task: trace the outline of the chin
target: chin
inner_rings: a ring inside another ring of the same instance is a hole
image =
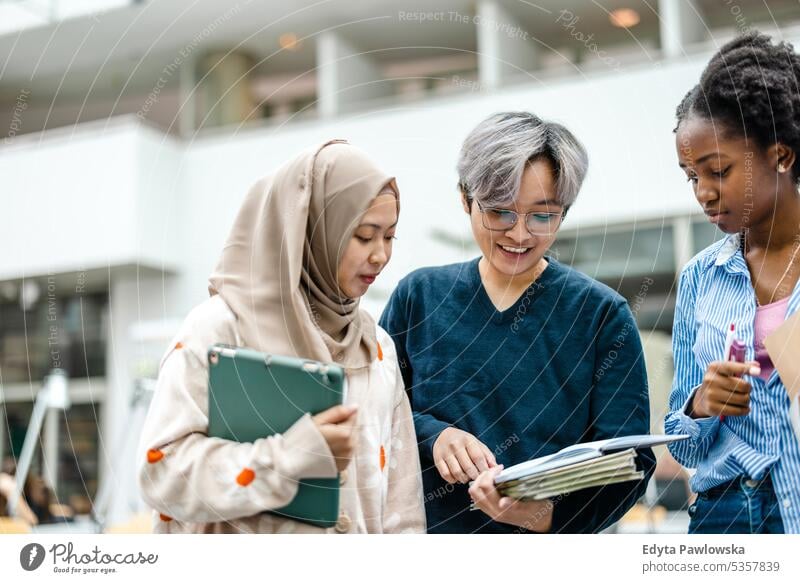
[[[741,224],[733,224],[721,221],[715,225],[719,230],[728,235],[738,233],[747,227]]]
[[[489,260],[495,270],[507,276],[511,277],[518,276],[530,271],[535,268],[539,261],[538,257],[535,261],[527,260],[516,265],[510,264],[501,258],[492,257]]]
[[[347,297],[354,300],[358,299],[367,293],[369,286],[361,282],[358,282],[350,289],[346,292]]]

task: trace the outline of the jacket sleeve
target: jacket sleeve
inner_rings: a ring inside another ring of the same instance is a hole
[[[380,319],[380,326],[386,330],[392,337],[396,348],[398,360],[411,408],[416,434],[419,441],[419,450],[428,459],[433,460],[432,450],[435,442],[442,431],[451,425],[428,413],[421,412],[414,409],[413,388],[413,369],[407,346],[408,339],[410,302],[406,292],[407,280],[403,280],[393,292]]]
[[[298,479],[316,477],[336,477],[336,467],[326,442],[309,415],[305,415],[284,433],[257,440],[253,443],[239,443],[208,436],[208,367],[205,355],[207,346],[202,333],[194,334],[190,326],[184,325],[184,330],[176,338],[161,363],[156,389],[144,426],[138,449],[138,482],[144,500],[162,515],[163,520],[175,519],[190,522],[216,522],[250,516],[288,504],[297,493]]]
[[[680,276],[673,329],[674,378],[669,400],[670,411],[665,418],[664,425],[665,433],[670,435],[687,434],[692,436],[688,439],[668,444],[668,448],[677,461],[687,467],[696,467],[706,456],[717,435],[720,422],[717,416],[707,418],[693,419],[686,414],[685,410],[696,389],[701,385],[704,374],[703,369],[698,365],[693,349],[696,338],[695,298],[697,285],[696,276],[690,265]]]
[[[649,395],[643,351],[633,314],[625,301],[621,299],[607,314],[598,332],[594,383],[591,390],[590,403],[592,424],[586,435],[586,442],[624,436],[649,433]],[[642,480],[586,489],[563,495],[555,499],[551,532],[574,533],[592,533],[601,531],[620,519],[644,493],[656,463],[652,448],[637,449],[636,468],[645,472]]]
[[[391,454],[393,459],[389,460],[387,497],[384,512],[384,533],[426,533],[426,520],[423,499],[423,490],[417,441],[411,409],[403,385],[402,377],[398,374],[396,391],[398,396],[392,419],[392,441]]]

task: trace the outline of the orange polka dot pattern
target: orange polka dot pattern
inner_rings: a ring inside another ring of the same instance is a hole
[[[386,456],[384,448],[382,444],[380,447],[379,458],[379,464],[382,472],[384,468],[386,463]]]
[[[164,453],[160,450],[156,449],[150,449],[147,453],[147,461],[152,464],[160,461],[164,457]]]
[[[244,468],[239,474],[236,479],[237,483],[241,486],[248,486],[255,478],[255,474],[253,470],[249,468]]]

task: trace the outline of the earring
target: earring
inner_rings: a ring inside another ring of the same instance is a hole
[[[786,166],[785,168],[784,164],[780,163],[777,168],[779,172],[784,173],[786,170]]]

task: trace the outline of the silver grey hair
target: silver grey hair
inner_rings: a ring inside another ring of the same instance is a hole
[[[486,206],[508,205],[514,202],[520,186],[522,175],[528,162],[546,158],[552,165],[556,181],[558,203],[566,210],[575,202],[588,169],[588,156],[584,147],[570,131],[561,124],[545,121],[528,112],[504,112],[490,116],[471,131],[463,143],[458,160],[459,187],[470,203],[474,199]]]

